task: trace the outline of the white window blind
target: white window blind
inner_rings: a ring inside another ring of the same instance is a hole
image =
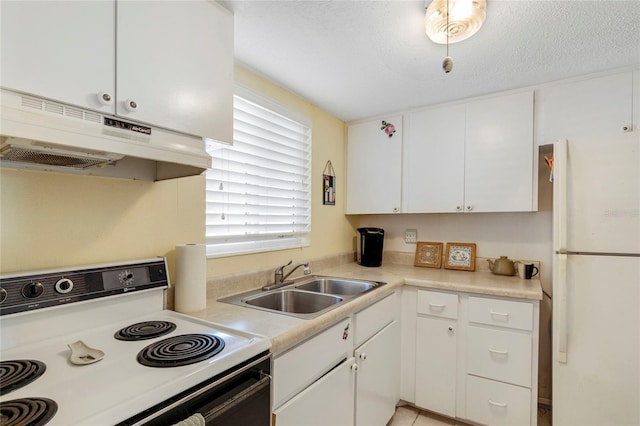
[[[311,163],[311,126],[287,117],[282,111],[282,107],[270,108],[263,106],[267,101],[259,103],[234,95],[234,142],[233,146],[208,141],[207,149],[212,157],[212,168],[206,172],[206,227],[207,255],[212,256],[222,256],[308,246],[311,221],[310,173]]]

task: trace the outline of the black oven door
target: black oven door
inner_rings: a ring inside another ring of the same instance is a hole
[[[216,426],[269,426],[271,418],[271,378],[270,373],[271,355],[263,355],[247,362],[232,371],[225,373],[224,377],[207,382],[180,394],[163,403],[120,424],[125,425],[168,426],[173,425]]]

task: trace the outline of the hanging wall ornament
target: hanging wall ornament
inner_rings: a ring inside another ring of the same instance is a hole
[[[396,130],[394,125],[383,120],[381,123],[382,123],[381,128],[390,139],[392,137]]]
[[[335,191],[336,181],[335,172],[333,168],[330,159],[326,164],[323,171],[323,205],[335,205]]]

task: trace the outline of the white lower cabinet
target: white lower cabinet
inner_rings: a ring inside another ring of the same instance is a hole
[[[399,337],[400,333],[398,321],[393,321],[356,350],[355,355],[357,363],[356,408],[355,426],[384,426],[393,415],[399,398],[399,370],[400,364]]]
[[[524,425],[531,425],[530,409],[531,405],[531,389],[512,385],[505,383],[473,376],[469,376],[467,380],[466,404],[467,418],[481,424],[513,426]]]
[[[418,314],[416,328],[416,368],[415,403],[420,407],[452,417],[456,415],[457,350],[458,344],[457,322],[459,298],[457,294],[422,290],[417,293],[417,310]]]
[[[339,365],[282,406],[273,412],[273,426],[283,426],[287,425],[296,426],[306,425],[311,426],[324,426],[328,425],[343,426],[353,425],[354,411],[353,397],[355,385],[355,358],[350,358]]]
[[[469,374],[490,378],[527,387],[531,387],[531,379],[532,343],[530,334],[483,328],[475,326],[469,326],[467,334],[467,351],[469,355],[467,359],[467,370]]]
[[[455,320],[431,318],[417,318],[417,330],[418,338],[416,344],[416,384],[415,403],[420,407],[452,417],[455,417],[457,357],[457,335],[456,331],[457,325]]]
[[[444,291],[418,290],[415,301],[416,307],[415,405],[450,417],[456,417],[479,424],[492,425],[537,425],[537,398],[539,301],[535,300],[524,300],[489,296],[485,297]]]
[[[272,426],[336,426],[340,425],[384,426],[393,415],[399,398],[400,368],[400,328],[398,320],[399,296],[394,293],[323,331],[285,352],[275,356],[273,364],[273,399]]]

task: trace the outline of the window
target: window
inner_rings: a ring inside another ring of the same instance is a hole
[[[212,168],[206,172],[206,230],[207,254],[212,257],[301,247],[308,246],[311,223],[310,171],[311,167],[311,124],[310,120],[246,90],[237,88],[234,98],[234,146],[213,142],[207,142],[207,151],[212,155]]]

